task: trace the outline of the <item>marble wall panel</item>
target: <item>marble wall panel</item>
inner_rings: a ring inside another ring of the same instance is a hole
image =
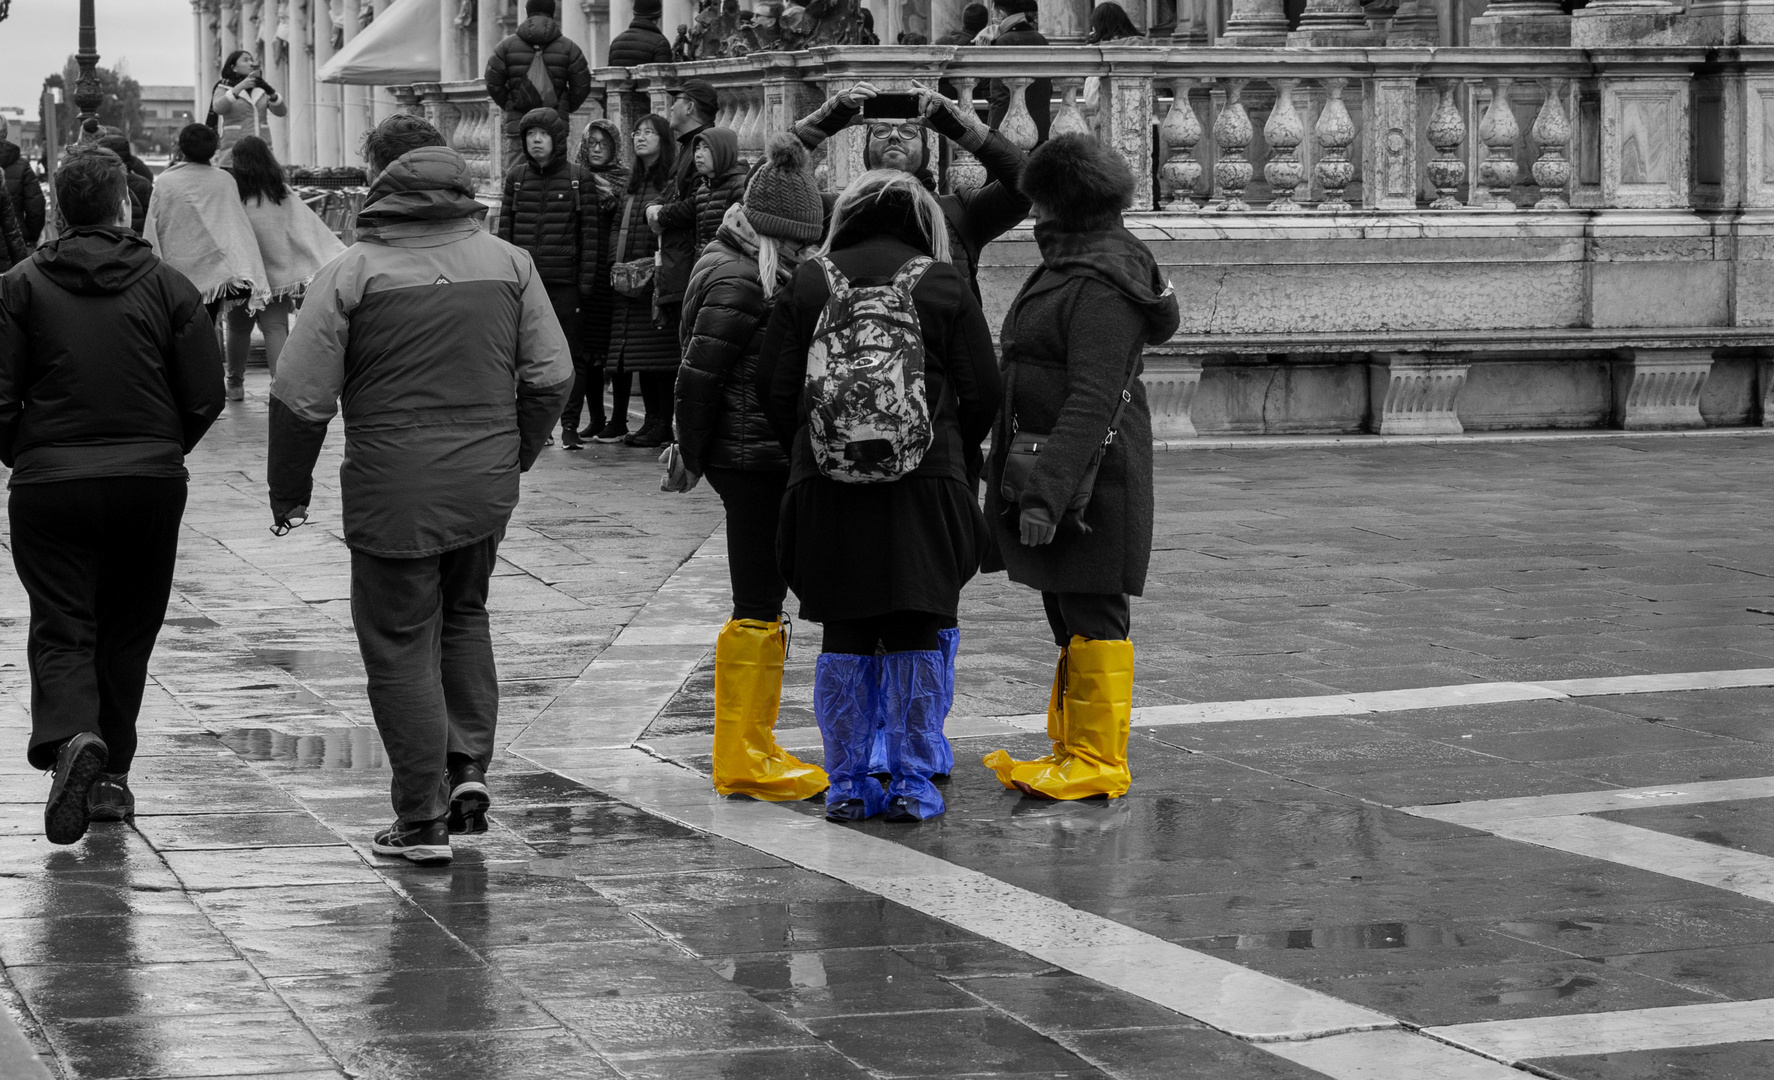
[[[1604,204],[1615,207],[1680,207],[1688,205],[1690,186],[1690,124],[1689,78],[1625,78],[1604,76],[1602,83],[1602,183]]]

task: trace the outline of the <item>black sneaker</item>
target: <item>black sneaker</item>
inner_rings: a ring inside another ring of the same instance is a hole
[[[100,737],[91,733],[80,733],[65,741],[58,752],[50,792],[45,803],[45,831],[50,842],[59,846],[77,843],[87,832],[91,791],[108,758],[108,748]]]
[[[418,865],[446,865],[453,859],[445,820],[440,820],[418,823],[404,823],[398,822],[374,836],[371,847],[375,854],[402,857]]]
[[[625,420],[612,420],[599,431],[591,437],[592,441],[604,444],[622,442],[628,434],[628,428]]]
[[[560,435],[560,442],[563,447],[570,450],[580,449],[583,445],[583,441],[577,430],[570,424],[562,428]]]
[[[658,448],[671,440],[671,430],[668,425],[655,424],[645,425],[637,432],[623,439],[624,445],[636,448]]]
[[[599,420],[595,420],[584,427],[577,432],[583,440],[595,440],[600,433],[604,430],[605,424]]]
[[[451,770],[449,814],[447,819],[448,831],[452,834],[474,834],[487,832],[487,813],[490,803],[490,796],[484,781],[484,772],[476,765],[468,763]]]
[[[127,774],[108,774],[101,774],[91,787],[89,799],[89,819],[93,822],[123,822],[131,820],[135,815],[135,800],[127,782]]]

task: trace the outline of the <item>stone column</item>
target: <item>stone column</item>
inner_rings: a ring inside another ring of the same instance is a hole
[[[316,164],[323,167],[334,167],[342,164],[341,144],[343,123],[341,90],[339,84],[315,82],[315,100]],[[332,19],[328,0],[311,0],[312,37],[316,72],[334,56]]]
[[[357,85],[349,85],[342,88],[343,112],[341,134],[341,161],[348,164],[359,163],[362,140],[369,122],[369,88]],[[345,43],[349,44],[361,30],[363,9],[368,6],[368,0],[345,0],[343,10],[344,25],[343,34]]]
[[[564,36],[580,46],[590,62],[594,52],[591,37],[590,12],[588,8],[588,0],[560,0],[560,17]],[[485,64],[485,56],[482,60],[483,71]]]
[[[495,47],[502,38],[502,28],[499,17],[505,5],[499,0],[477,0],[478,5],[476,35],[476,53],[473,64],[469,68],[466,78],[480,78],[484,76],[487,63]],[[564,0],[566,8],[577,6],[572,0]],[[557,9],[562,6],[563,0],[556,0]]]
[[[1572,18],[1562,13],[1559,0],[1491,0],[1483,14],[1472,19],[1470,24],[1469,45],[1476,47],[1563,47],[1572,45]]]
[[[292,107],[290,100],[292,88],[290,84],[287,59],[281,55],[277,35],[280,19],[287,8],[287,0],[264,0],[261,7],[260,34],[264,55],[265,70],[270,81],[284,97],[287,106]],[[273,150],[280,162],[290,162],[289,116],[279,117],[271,113],[268,119]]]
[[[372,126],[402,110],[400,104],[386,86],[370,87],[371,105],[371,122]],[[393,0],[365,0],[370,3],[376,17],[381,17],[382,13],[389,7]]]
[[[208,26],[205,0],[191,0],[194,36],[194,106],[193,117],[200,118],[206,116],[209,110],[211,93],[216,77],[212,64],[208,38]]]
[[[1360,0],[1308,0],[1298,30],[1288,34],[1286,40],[1288,47],[1351,47],[1384,45],[1384,34],[1368,27]]]
[[[1082,44],[1088,31],[1088,11],[1085,0],[1039,0],[1038,27],[1051,44]]]
[[[324,0],[286,0],[289,34],[286,96],[288,100],[288,146],[285,164],[314,165],[316,158],[313,62],[309,29],[311,25],[310,11],[311,5]]]
[[[436,0],[440,10],[440,82],[447,82],[463,80],[465,68],[462,45],[462,32],[456,21],[460,10],[459,0]]]
[[[1224,31],[1220,36],[1220,43],[1229,46],[1264,47],[1286,46],[1290,35],[1283,0],[1234,0]]]
[[[239,22],[241,14],[239,7],[239,0],[221,0],[219,8],[218,30],[223,61],[225,63],[228,55],[240,47],[239,40]]]
[[[1698,28],[1690,26],[1681,17],[1685,7],[1663,0],[1598,0],[1582,10],[1582,16],[1570,18],[1569,45],[1580,48],[1599,48],[1625,46],[1649,47],[1691,44],[1691,36]]]

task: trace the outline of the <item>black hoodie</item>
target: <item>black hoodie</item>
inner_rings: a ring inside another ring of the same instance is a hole
[[[0,461],[13,468],[11,485],[118,476],[186,479],[184,459],[224,408],[222,361],[212,324],[194,285],[155,256],[147,242],[114,225],[74,227],[0,279]]]

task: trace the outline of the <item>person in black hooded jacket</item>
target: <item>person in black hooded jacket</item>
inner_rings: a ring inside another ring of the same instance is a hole
[[[632,67],[645,64],[669,63],[673,60],[671,42],[660,32],[661,0],[636,0],[633,6],[634,15],[629,27],[616,35],[610,44],[607,57],[607,67]]]
[[[1144,347],[1168,341],[1180,325],[1177,299],[1147,246],[1124,227],[1120,214],[1131,202],[1135,180],[1121,156],[1087,135],[1061,135],[1034,151],[1023,174],[1023,187],[1034,203],[1040,263],[1011,305],[1000,334],[1007,393],[988,472],[986,512],[995,532],[996,550],[1012,581],[1038,589],[1060,654],[1049,713],[1052,753],[1034,761],[1016,761],[1000,750],[984,759],[1005,786],[1031,795],[1063,799],[1124,795],[1131,783],[1127,755],[1133,676],[1130,598],[1142,592],[1150,559],[1154,504],[1151,424],[1144,387],[1139,378]],[[1003,488],[1013,434],[1036,434],[1041,448],[1016,499]],[[1068,509],[1098,453],[1101,461],[1083,514]]]
[[[584,398],[592,375],[585,352],[580,317],[583,307],[588,304],[600,265],[599,255],[604,221],[599,187],[577,164],[567,161],[567,125],[552,108],[538,108],[525,115],[519,127],[526,156],[506,174],[497,231],[498,237],[530,253],[570,347],[575,373],[575,393]],[[570,450],[584,445],[576,425],[577,411],[563,422],[561,441]]]
[[[31,250],[24,239],[20,220],[9,195],[0,186],[0,274],[28,258]]]
[[[187,488],[185,459],[224,408],[223,363],[214,330],[196,287],[158,258],[146,241],[127,232],[128,200],[123,163],[106,149],[73,151],[54,178],[61,223],[60,236],[0,278],[0,461],[11,468],[9,514],[13,563],[32,604],[27,649],[32,683],[30,765],[55,771],[45,810],[46,837],[55,844],[71,844],[85,834],[89,820],[123,821],[135,812],[127,783],[148,663],[168,603]]]
[[[750,170],[739,157],[737,133],[728,128],[712,127],[699,134],[692,144],[693,165],[698,177],[692,183],[691,194],[695,215],[695,248],[698,258],[707,244],[714,240],[729,207],[739,200],[744,191]]]
[[[18,145],[0,137],[0,178],[21,220],[22,233],[27,244],[34,248],[40,237],[47,218],[46,202],[41,185],[30,162],[24,158]]]
[[[532,108],[547,107],[556,110],[564,124],[589,95],[591,86],[590,66],[580,46],[565,36],[555,16],[555,0],[528,0],[524,8],[527,16],[514,33],[496,44],[486,65],[484,80],[489,97],[504,110],[511,160],[517,160],[523,154],[520,126],[523,118]]]

